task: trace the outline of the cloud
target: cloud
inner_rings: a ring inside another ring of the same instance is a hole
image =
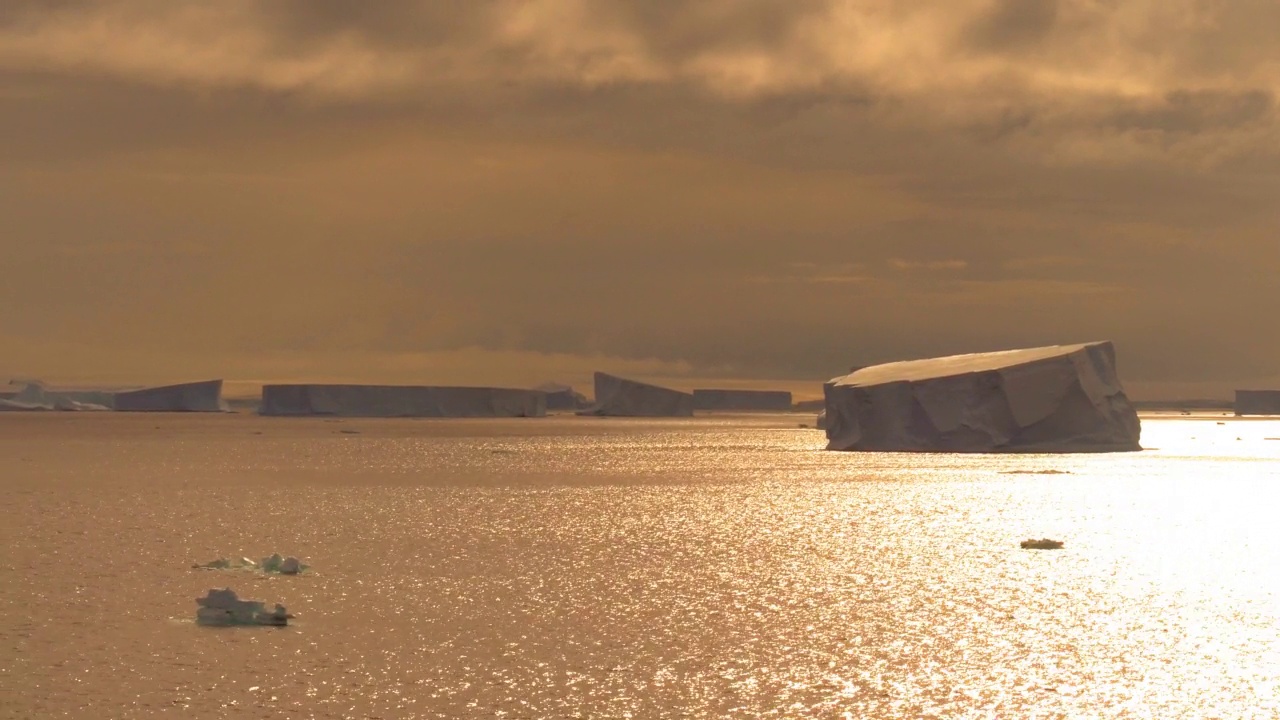
[[[450,356],[469,348],[521,364],[528,356],[652,361],[693,375],[822,378],[850,364],[932,353],[1112,336],[1136,379],[1154,383],[1230,382],[1267,375],[1280,345],[1256,331],[1262,309],[1280,304],[1271,270],[1280,265],[1273,204],[1280,193],[1280,50],[1270,41],[1280,10],[1271,0],[1133,0],[969,0],[923,5],[880,0],[522,1],[346,3],[334,0],[15,2],[0,6],[0,249],[13,268],[0,288],[0,332],[38,348],[75,347],[86,365],[104,348],[118,348],[141,366],[171,370],[201,355],[235,358],[235,370],[256,377],[291,356],[324,358],[334,374],[354,371],[361,356],[388,373],[387,357]]]

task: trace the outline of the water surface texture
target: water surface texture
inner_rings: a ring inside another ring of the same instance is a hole
[[[1280,421],[1145,416],[1142,453],[1056,456],[825,453],[822,432],[798,427],[807,415],[734,416],[642,421],[583,418],[466,421],[346,420],[68,413],[0,416],[0,718],[618,718],[1101,718],[1273,718],[1280,714],[1280,546],[1274,521],[1280,486]],[[194,625],[195,596],[228,584],[247,597],[282,603],[299,616],[290,628],[205,628]],[[219,557],[273,553],[297,554],[316,569],[298,578],[193,570],[189,565]],[[1021,551],[1019,540],[1046,536],[1066,542],[1062,551]]]

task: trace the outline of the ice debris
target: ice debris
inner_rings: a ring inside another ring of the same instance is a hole
[[[261,567],[264,572],[294,575],[298,574],[305,568],[297,558],[292,556],[284,557],[277,553],[262,559],[261,563]]]
[[[257,562],[245,557],[236,559],[220,558],[206,563],[193,565],[193,569],[207,569],[211,570],[224,569],[259,571],[271,574],[296,575],[310,568],[294,556],[284,557],[276,553]]]
[[[267,610],[263,601],[241,600],[231,588],[223,589],[210,589],[205,597],[196,599],[198,606],[196,619],[198,624],[216,626],[255,625],[278,626],[286,626],[290,618],[294,617],[283,605],[275,604],[273,610]]]
[[[1045,538],[1039,539],[1028,539],[1021,542],[1019,546],[1023,549],[1038,549],[1042,550],[1059,549],[1064,547],[1064,542]]]

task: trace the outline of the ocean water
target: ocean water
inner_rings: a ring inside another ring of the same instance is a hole
[[[1083,456],[993,456],[825,453],[811,416],[777,415],[638,421],[566,417],[512,421],[346,420],[59,413],[6,414],[0,424],[0,718],[1275,718],[1280,711],[1280,422],[1219,417],[1144,417],[1142,453]],[[194,598],[224,585],[247,597],[284,604],[298,616],[289,628],[207,628],[193,624]],[[191,569],[218,556],[261,555],[298,554],[315,569],[298,578]],[[1021,551],[1019,540],[1047,536],[1066,543],[1059,551]]]

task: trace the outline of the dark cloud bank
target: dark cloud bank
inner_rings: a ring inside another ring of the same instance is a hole
[[[597,363],[655,375],[819,381],[852,365],[918,355],[1106,338],[1118,341],[1123,375],[1144,395],[1225,394],[1232,386],[1280,381],[1280,336],[1273,331],[1280,265],[1280,52],[1272,38],[1280,13],[1275,2],[952,2],[921,11],[890,2],[319,2],[7,2],[0,11],[0,241],[6,262],[0,321],[14,372],[137,379],[225,372],[246,379],[313,377],[527,382],[555,372],[579,378]]]

